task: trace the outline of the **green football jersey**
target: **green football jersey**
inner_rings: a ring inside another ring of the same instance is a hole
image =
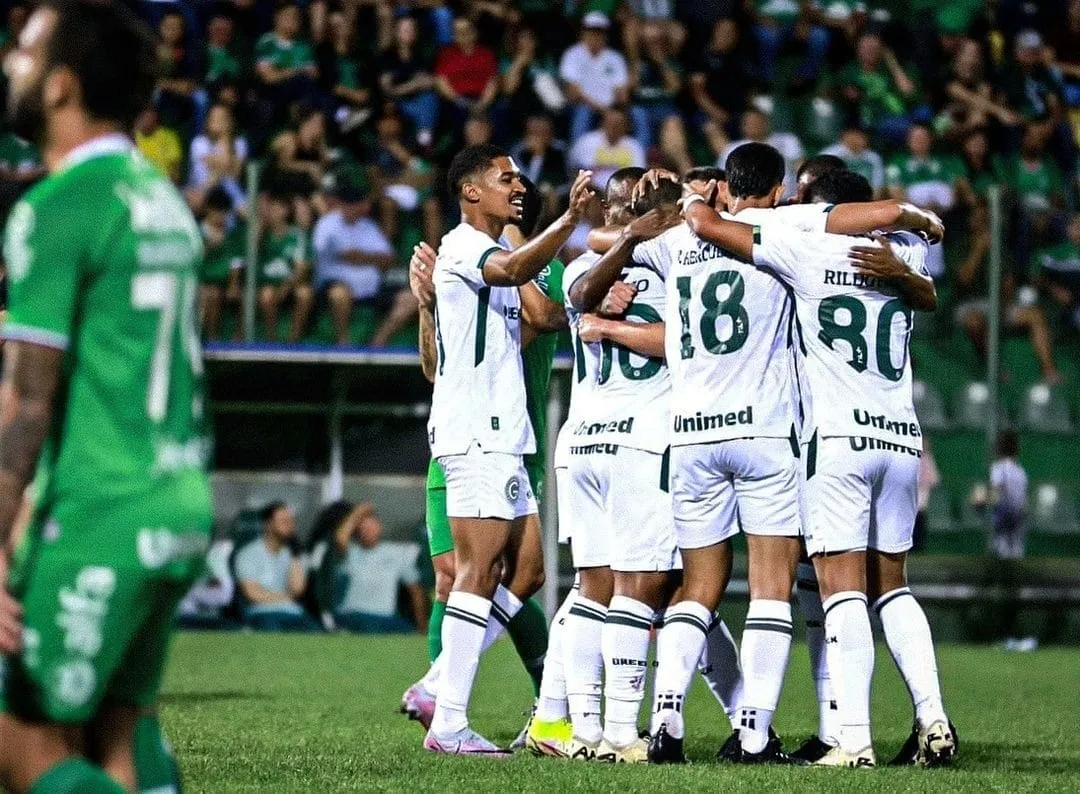
[[[309,260],[307,237],[303,231],[297,227],[289,226],[280,236],[267,231],[262,243],[259,260],[258,276],[260,284],[279,284],[291,278],[300,264]]]
[[[536,440],[536,453],[524,456],[526,466],[537,465],[544,466],[546,459],[547,398],[554,356],[558,341],[556,333],[540,334],[523,352],[523,359],[527,406],[527,410]],[[556,259],[551,261],[533,281],[547,297],[560,305],[564,304],[563,277],[565,267],[561,261]],[[443,470],[433,459],[428,467],[427,488],[446,488]]]
[[[247,227],[243,222],[238,222],[227,232],[220,245],[210,245],[204,233],[205,254],[200,272],[200,279],[203,283],[214,284],[223,284],[227,282],[232,269],[242,269],[245,259]]]
[[[886,167],[886,177],[888,185],[907,188],[913,185],[934,182],[952,183],[961,175],[961,166],[952,158],[932,155],[924,159],[901,155],[892,159]]]
[[[97,138],[73,151],[61,168],[42,181],[13,208],[7,227],[4,251],[10,280],[10,306],[4,337],[65,350],[56,413],[38,464],[35,486],[37,515],[138,513],[144,533],[208,533],[211,513],[207,468],[210,445],[196,307],[202,243],[199,227],[178,190],[123,137],[114,135]]]
[[[255,58],[257,62],[268,62],[279,69],[296,68],[303,68],[315,64],[315,57],[311,45],[304,41],[287,41],[279,39],[274,33],[270,32],[263,35],[258,41],[255,48]]]

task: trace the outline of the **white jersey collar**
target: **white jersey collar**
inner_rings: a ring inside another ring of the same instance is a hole
[[[133,141],[128,137],[119,133],[109,133],[94,138],[72,149],[64,159],[58,171],[62,171],[93,158],[107,155],[132,152],[135,148]]]

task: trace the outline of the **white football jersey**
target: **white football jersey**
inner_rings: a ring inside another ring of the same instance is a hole
[[[820,436],[863,436],[912,448],[921,448],[921,430],[913,407],[911,370],[908,346],[913,320],[911,310],[903,303],[895,289],[877,278],[860,275],[848,258],[851,246],[875,244],[868,238],[795,232],[778,223],[759,226],[753,251],[755,264],[771,269],[793,288],[805,359],[803,370],[809,387],[812,423]],[[927,242],[911,233],[888,234],[893,250],[914,270],[926,276]]]
[[[600,354],[595,380],[586,400],[581,406],[571,444],[577,446],[601,443],[620,445],[655,453],[663,453],[669,445],[669,434],[671,382],[667,366],[662,358],[642,356],[605,339],[599,346]],[[663,279],[653,270],[638,265],[625,268],[620,279],[636,285],[638,291],[626,317],[630,322],[651,323],[663,322],[665,288]]]
[[[677,446],[751,437],[800,437],[801,408],[794,362],[793,305],[789,289],[775,277],[699,238],[684,223],[635,248],[635,261],[667,274],[665,351],[672,378],[672,446]],[[747,208],[734,216],[724,213],[726,218],[750,224],[775,219],[807,231],[823,231],[827,218],[827,205],[796,205],[779,209]]]
[[[600,259],[600,255],[591,251],[586,251],[566,266],[563,276],[564,304],[568,319],[573,353],[573,365],[570,398],[565,422],[558,437],[554,454],[554,466],[559,467],[568,466],[569,450],[573,430],[576,426],[576,418],[587,404],[596,380],[601,358],[601,347],[599,343],[582,343],[577,334],[577,322],[580,314],[571,304],[569,296],[571,286]]]
[[[483,266],[488,256],[503,248],[488,235],[463,222],[442,237],[433,276],[436,298],[435,323],[437,363],[428,432],[433,457],[465,453],[475,441],[484,452],[524,454],[536,452],[535,438],[527,413],[520,339],[520,300],[518,288],[490,286],[483,281]]]

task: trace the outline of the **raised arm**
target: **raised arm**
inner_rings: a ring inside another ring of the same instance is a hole
[[[932,243],[940,242],[943,238],[944,228],[940,220],[934,213],[920,209],[909,203],[890,199],[876,202],[843,204],[835,206],[829,213],[825,230],[830,233],[852,235],[860,235],[882,230],[903,230],[925,234]]]
[[[557,254],[568,239],[582,216],[593,193],[590,188],[592,171],[579,171],[570,191],[570,203],[566,212],[540,234],[512,251],[496,250],[485,259],[483,265],[483,279],[486,284],[494,286],[521,286],[532,280]]]

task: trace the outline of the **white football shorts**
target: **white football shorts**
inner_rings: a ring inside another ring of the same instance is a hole
[[[800,462],[787,438],[768,438],[733,439],[717,442],[672,447],[672,488],[674,519],[677,541],[681,549],[704,548],[729,539],[741,530],[752,535],[799,537],[802,523],[799,496]]]
[[[474,443],[465,454],[441,456],[437,459],[445,474],[447,497],[447,517],[452,518],[496,518],[510,520],[538,513],[537,503],[524,466],[522,456],[508,453],[483,451]]]
[[[806,514],[806,545],[809,555],[871,549],[887,553],[905,552],[912,547],[913,528],[917,511],[917,487],[921,450],[863,437],[827,437],[811,441],[805,451],[805,483],[803,491]]]

